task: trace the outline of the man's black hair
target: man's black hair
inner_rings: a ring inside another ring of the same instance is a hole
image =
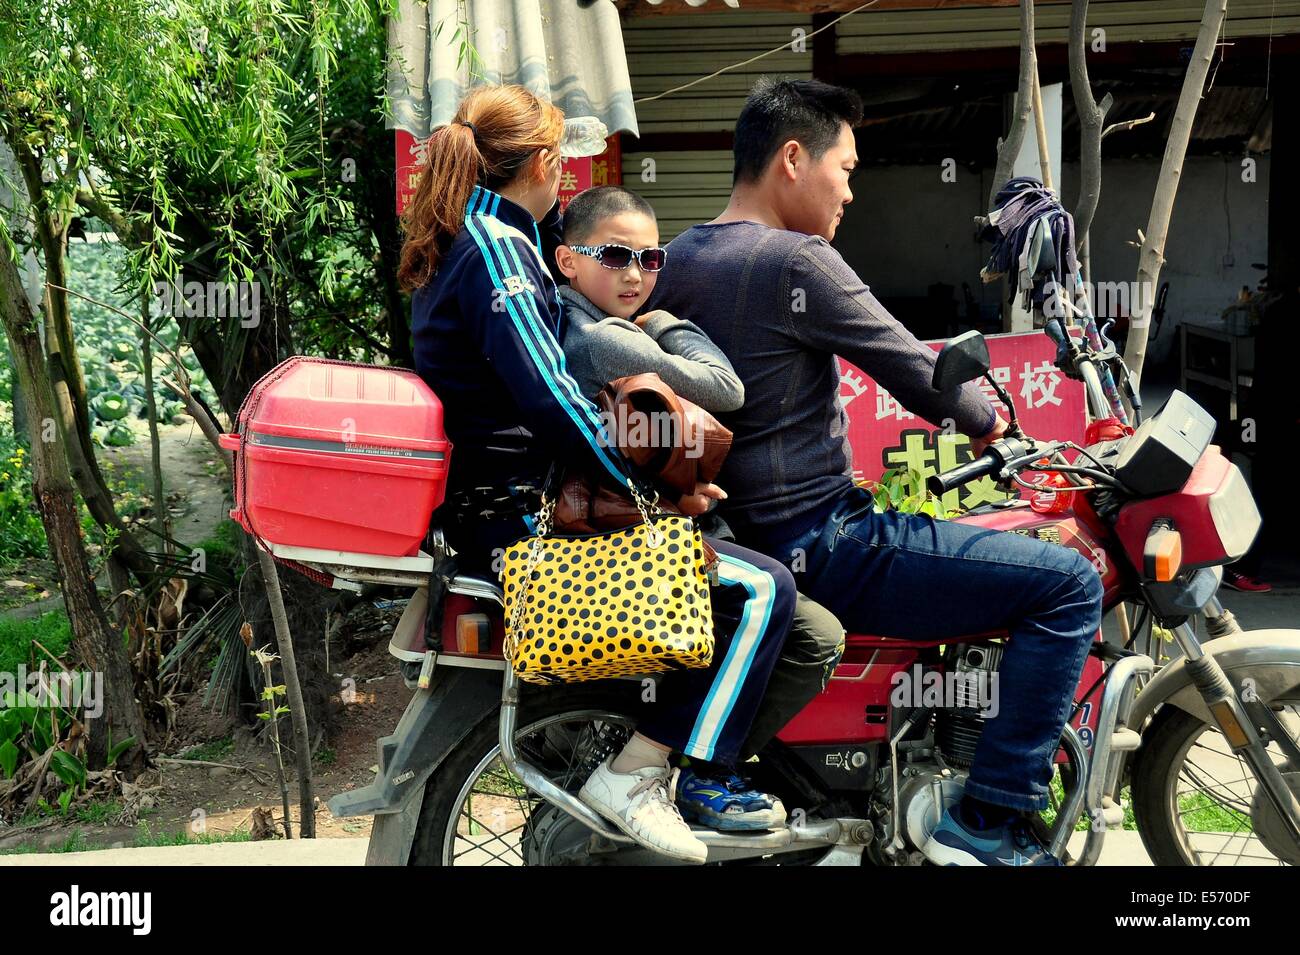
[[[780,80],[762,76],[754,86],[736,123],[733,144],[733,183],[758,181],[782,144],[792,139],[796,140],[817,160],[838,140],[842,122],[854,128],[862,122],[863,107],[860,97],[854,91],[815,80]]]
[[[563,222],[563,240],[565,244],[583,244],[603,221],[613,216],[628,212],[642,213],[653,220],[657,219],[653,207],[642,197],[618,186],[604,186],[585,190],[572,199],[565,210]]]

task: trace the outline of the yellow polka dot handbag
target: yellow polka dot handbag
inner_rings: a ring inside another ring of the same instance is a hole
[[[650,512],[658,498],[646,499],[631,481],[627,482],[643,521],[621,530],[589,535],[550,535],[555,499],[549,492],[543,496],[536,534],[507,546],[502,571],[506,628],[504,655],[522,681],[538,684],[567,683],[710,665],[714,645],[710,596],[701,535],[690,516]]]

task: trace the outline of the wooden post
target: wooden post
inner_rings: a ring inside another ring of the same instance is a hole
[[[301,838],[315,838],[313,784],[312,777],[310,737],[303,696],[277,570],[274,559],[254,540],[268,597],[285,684],[286,694],[294,732],[295,761],[299,782]]]

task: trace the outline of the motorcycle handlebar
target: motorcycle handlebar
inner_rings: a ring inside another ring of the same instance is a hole
[[[931,475],[927,482],[927,486],[931,493],[940,496],[955,488],[998,471],[1002,463],[1001,459],[990,450],[975,459],[948,471]]]
[[[927,487],[934,495],[941,495],[957,487],[986,476],[1000,472],[1004,466],[1036,451],[1040,447],[1033,439],[1026,436],[1007,436],[991,444],[982,455],[967,463],[945,472],[933,475],[927,481]]]

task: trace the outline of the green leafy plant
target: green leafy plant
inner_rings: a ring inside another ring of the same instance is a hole
[[[17,439],[13,429],[11,406],[7,408],[0,401],[0,568],[20,560],[43,556],[48,550],[43,525],[33,503],[31,493],[32,475],[28,451]]]
[[[921,475],[917,470],[896,468],[884,472],[876,484],[867,486],[875,500],[876,507],[882,511],[893,510],[909,514],[926,514],[933,517],[949,519],[958,515],[961,511],[945,509],[939,499],[929,492]]]
[[[250,651],[262,671],[264,682],[261,698],[265,709],[257,714],[258,718],[269,723],[272,731],[272,740],[282,798],[285,838],[292,838],[287,777],[285,773],[278,719],[282,715],[289,712],[289,707],[275,702],[287,694],[286,685],[273,683],[272,666],[279,656],[271,652],[269,646]],[[244,639],[251,643],[251,627],[244,623]]]

